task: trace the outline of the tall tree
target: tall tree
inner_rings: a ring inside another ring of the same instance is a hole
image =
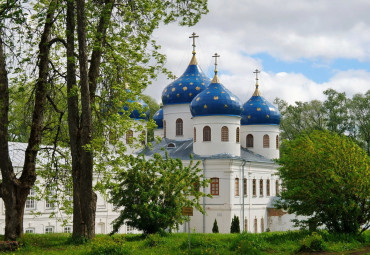
[[[24,165],[19,178],[15,173],[9,156],[8,137],[8,123],[9,119],[8,115],[9,107],[9,89],[8,74],[6,68],[6,56],[4,52],[4,37],[5,21],[4,16],[10,15],[18,22],[22,22],[19,16],[22,12],[22,7],[18,1],[8,1],[1,5],[2,18],[1,22],[0,43],[0,116],[0,166],[2,177],[2,182],[0,186],[0,195],[4,201],[5,209],[5,240],[14,240],[21,236],[23,232],[23,218],[25,203],[30,190],[36,179],[36,159],[41,141],[43,122],[48,86],[49,58],[50,46],[50,36],[58,1],[54,0],[49,3],[45,16],[43,30],[39,44],[38,62],[37,66],[38,70],[38,77],[35,84],[35,98],[32,114],[32,119],[27,148],[25,152],[25,156]]]
[[[178,19],[182,25],[193,25],[198,21],[201,15],[207,12],[206,6],[207,0],[179,1],[171,1],[149,0],[141,1],[107,0],[98,2],[81,0],[73,1],[67,0],[66,32],[67,38],[67,64],[68,116],[72,166],[74,203],[73,208],[74,217],[73,230],[73,237],[91,238],[94,236],[96,195],[94,194],[92,184],[94,155],[109,151],[102,137],[111,124],[115,127],[121,125],[120,132],[127,129],[130,125],[126,120],[129,114],[122,114],[124,118],[116,119],[122,105],[128,98],[132,99],[141,92],[158,71],[163,70],[164,57],[158,51],[159,47],[151,39],[151,35],[161,22],[168,23]],[[76,33],[78,40],[78,65],[75,57],[74,46]],[[124,88],[127,83],[133,93],[128,93]],[[158,62],[153,65],[148,64],[151,58]],[[79,70],[79,80],[76,79],[76,70]],[[77,25],[73,22],[77,16]],[[149,44],[153,49],[148,51]],[[121,121],[120,125],[115,122]]]
[[[289,213],[307,216],[297,222],[317,227],[322,225],[330,231],[343,233],[357,233],[370,227],[370,191],[369,158],[365,152],[348,137],[327,131],[313,131],[312,133],[302,135],[291,141],[285,140],[282,145],[279,173],[285,188],[280,192],[281,200],[277,200],[277,206],[288,210]]]

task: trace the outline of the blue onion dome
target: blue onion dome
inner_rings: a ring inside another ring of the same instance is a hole
[[[195,56],[195,52],[193,50],[193,56],[188,66],[183,75],[171,83],[163,90],[162,95],[162,99],[163,105],[176,104],[186,104],[192,102],[193,98],[205,89],[210,83],[210,79],[206,76],[198,65],[197,60]]]
[[[192,101],[190,105],[190,109],[193,117],[202,116],[218,115],[233,116],[240,116],[242,112],[242,106],[240,101],[237,96],[232,93],[221,84],[217,76],[217,72],[216,72],[211,84],[203,91],[196,96]]]
[[[147,120],[149,116],[150,113],[148,105],[142,100],[140,99],[136,100],[132,100],[128,99],[127,101],[127,105],[126,105],[122,108],[126,111],[132,110],[129,116],[130,118],[138,120],[141,119]],[[122,112],[118,112],[121,114],[122,116]]]
[[[153,120],[156,122],[157,126],[158,129],[163,128],[163,108],[160,108],[153,116]]]
[[[243,110],[241,122],[241,125],[280,125],[280,113],[276,107],[265,99],[261,95],[258,89],[258,83],[256,83],[256,88],[254,93],[250,99],[243,105]]]

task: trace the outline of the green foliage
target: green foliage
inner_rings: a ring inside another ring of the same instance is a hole
[[[280,126],[281,130],[281,138],[291,140],[303,133],[309,133],[315,130],[328,130],[340,134],[344,134],[350,137],[370,154],[370,108],[368,107],[370,103],[370,90],[363,94],[356,94],[351,98],[347,97],[345,93],[338,92],[332,89],[329,89],[323,92],[326,97],[325,101],[314,100],[307,102],[297,102],[293,105],[290,105],[286,102],[278,98],[275,101],[282,116]]]
[[[114,204],[116,208],[120,208],[120,215],[113,223],[113,232],[117,232],[121,225],[126,224],[141,230],[146,234],[158,233],[168,228],[171,229],[176,227],[187,219],[182,214],[182,207],[187,206],[191,206],[203,213],[203,209],[199,202],[199,198],[206,195],[198,190],[195,186],[204,187],[208,184],[208,180],[202,180],[201,169],[198,168],[199,162],[194,165],[192,159],[188,166],[184,166],[181,160],[169,158],[167,154],[163,159],[159,154],[155,154],[153,159],[146,160],[143,155],[136,156],[130,155],[126,157],[123,168],[117,169],[114,177],[106,186],[110,191],[110,202]]]
[[[312,233],[312,234],[304,238],[300,243],[300,247],[299,252],[310,252],[323,251],[326,249],[324,243],[323,239],[321,235],[315,232]]]
[[[39,234],[25,234],[20,240],[21,247],[10,254],[22,254],[33,255],[46,254],[50,255],[59,254],[93,254],[93,251],[101,254],[105,251],[109,252],[113,251],[117,254],[142,254],[146,255],[155,254],[188,254],[188,233],[178,233],[164,236],[156,235],[149,235],[145,238],[141,235],[98,235],[93,240],[86,242],[77,244],[70,241],[70,234],[51,234],[47,235]],[[300,249],[300,245],[303,240],[312,235],[306,231],[288,231],[286,232],[275,232],[256,234],[249,233],[235,234],[191,234],[191,245],[192,249],[190,254],[294,254]],[[322,239],[327,251],[339,253],[360,252],[367,253],[364,249],[370,245],[370,231],[366,231],[361,235],[330,233],[326,231],[318,231],[317,233],[322,236]]]
[[[219,233],[218,224],[217,225],[217,221],[216,218],[213,224],[212,231],[212,233]]]
[[[284,141],[281,147],[282,149],[279,172],[284,188],[281,193],[281,199],[275,204],[280,208],[286,209],[291,213],[307,216],[306,220],[299,221],[299,223],[326,227],[330,232],[347,233],[358,233],[362,225],[364,231],[369,225],[370,215],[370,182],[369,159],[366,153],[349,138],[325,131],[315,131],[309,134],[305,134],[291,141]]]
[[[231,223],[230,233],[240,233],[240,224],[239,217],[235,215],[234,216]]]

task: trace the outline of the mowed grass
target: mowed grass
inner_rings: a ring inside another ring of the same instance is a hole
[[[18,250],[1,254],[35,254],[39,255],[44,254],[92,254],[96,255],[123,254],[158,254],[162,255],[169,254],[279,254],[295,254],[302,251],[301,248],[303,244],[309,243],[318,236],[320,237],[320,249],[328,254],[349,254],[354,251],[364,254],[370,254],[370,230],[359,236],[337,234],[330,234],[324,231],[321,231],[313,235],[305,231],[288,231],[286,232],[273,232],[257,234],[246,233],[238,234],[191,234],[191,251],[188,250],[188,235],[184,233],[169,234],[164,236],[156,235],[151,235],[144,237],[141,235],[97,235],[94,240],[80,244],[72,243],[70,234],[25,234],[20,241],[22,246]]]

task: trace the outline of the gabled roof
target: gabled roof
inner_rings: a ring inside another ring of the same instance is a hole
[[[195,160],[212,159],[230,159],[243,160],[252,162],[273,163],[273,161],[251,151],[245,148],[241,148],[241,156],[237,156],[225,153],[209,156],[203,156],[194,154],[193,149],[193,139],[181,140],[182,141],[165,138],[163,138],[160,142],[153,145],[151,149],[147,148],[136,153],[142,153],[146,156],[150,157],[157,153],[164,157],[167,150],[169,157],[174,158],[178,158],[182,160],[189,160],[192,153],[194,161]]]

